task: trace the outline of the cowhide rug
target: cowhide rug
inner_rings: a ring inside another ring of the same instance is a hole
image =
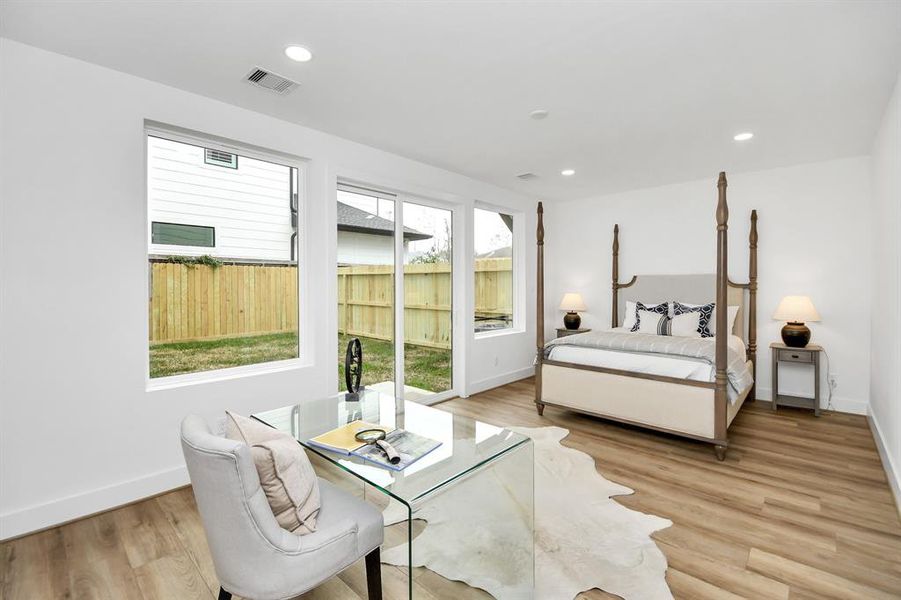
[[[570,432],[560,427],[527,428],[508,427],[534,440],[534,528],[535,599],[542,600],[571,600],[579,593],[596,587],[629,600],[652,600],[673,598],[665,581],[666,559],[649,535],[671,525],[671,521],[629,509],[612,500],[611,496],[631,494],[633,490],[606,480],[597,472],[591,456],[559,444]],[[498,518],[496,510],[505,497],[510,498],[509,473],[497,475],[490,469],[428,501],[413,517],[428,522],[413,544],[413,566],[424,566],[451,580],[457,580],[482,589],[502,600],[528,597],[521,574],[528,567],[529,553],[522,551],[522,520]],[[407,565],[407,544],[382,551],[382,562],[397,565]],[[392,503],[385,511],[385,524],[399,523],[405,519],[405,509]],[[517,511],[516,503],[508,502],[506,510]]]

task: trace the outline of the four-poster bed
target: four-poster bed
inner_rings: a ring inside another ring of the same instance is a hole
[[[537,208],[537,311],[536,404],[539,415],[550,405],[715,444],[717,458],[723,461],[728,444],[727,429],[746,398],[753,399],[756,375],[757,212],[751,212],[749,243],[749,275],[746,284],[729,281],[727,248],[728,216],[726,173],[720,173],[718,181],[716,274],[706,275],[635,275],[626,283],[619,282],[619,226],[614,226],[612,277],[611,331],[580,334],[544,343],[544,232],[542,203]],[[673,337],[640,333],[620,327],[626,305],[642,307],[647,300],[656,300],[673,314],[669,302],[683,310],[715,302],[710,329],[712,336]]]

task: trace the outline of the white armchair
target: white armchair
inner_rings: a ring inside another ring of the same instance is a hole
[[[310,590],[362,558],[366,558],[367,584],[370,600],[381,600],[381,584],[379,548],[383,541],[383,517],[373,506],[342,491],[320,478],[321,507],[317,520],[317,531],[301,537],[281,528],[272,514],[247,445],[213,434],[202,417],[190,415],[181,424],[181,443],[214,565],[220,584],[219,600],[230,600],[232,594],[255,600],[285,600]]]

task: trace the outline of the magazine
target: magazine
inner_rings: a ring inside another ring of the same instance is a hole
[[[323,449],[342,454],[356,456],[365,460],[392,470],[399,471],[412,464],[441,445],[441,442],[407,431],[356,420],[309,440],[309,444]],[[365,429],[383,429],[387,434],[385,439],[400,454],[401,460],[396,464],[391,464],[378,446],[364,443],[355,439],[355,433]]]
[[[369,429],[381,429],[388,433],[394,430],[392,428],[370,423],[360,420],[355,420],[347,424],[315,437],[309,440],[309,443],[318,447],[328,450],[348,455],[366,445],[355,438],[356,433],[362,430]]]
[[[350,453],[378,465],[396,471],[400,471],[412,464],[441,445],[441,442],[401,429],[397,429],[387,434],[385,441],[392,445],[400,455],[401,461],[396,464],[391,464],[380,448],[373,444],[364,446]]]

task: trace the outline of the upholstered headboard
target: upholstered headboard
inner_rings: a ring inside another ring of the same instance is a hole
[[[617,326],[621,326],[624,317],[626,301],[650,303],[657,303],[667,301],[679,301],[692,304],[702,304],[715,301],[716,291],[716,274],[687,274],[685,275],[646,275],[636,276],[630,283],[620,284],[615,315]],[[741,307],[732,332],[748,342],[748,291],[745,287],[729,284],[727,291],[728,305]]]

